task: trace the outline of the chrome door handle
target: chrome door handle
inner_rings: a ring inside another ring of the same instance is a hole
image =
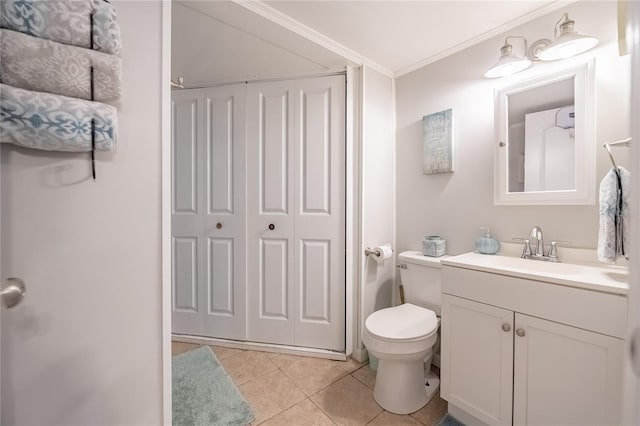
[[[24,297],[26,293],[26,287],[24,283],[21,279],[17,278],[10,278],[1,281],[0,297],[2,306],[7,308],[11,308],[17,305],[21,302]]]

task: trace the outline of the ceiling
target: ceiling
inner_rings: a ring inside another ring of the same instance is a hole
[[[345,65],[367,65],[386,75],[397,77],[475,44],[504,33],[510,29],[562,7],[575,0],[469,0],[465,1],[443,0],[406,1],[400,0],[328,0],[289,0],[285,1],[255,0],[208,1],[196,0],[173,0],[172,5],[172,75],[184,77],[187,87],[197,87],[220,83],[319,74],[344,69]]]
[[[496,35],[506,30],[568,3],[550,0],[472,1],[387,1],[320,1],[314,0],[290,1],[263,1],[266,5],[335,41],[396,74],[404,73]]]

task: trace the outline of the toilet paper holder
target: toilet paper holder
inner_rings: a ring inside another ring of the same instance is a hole
[[[379,257],[383,254],[379,251],[381,250],[373,250],[368,247],[366,247],[364,251],[365,256],[368,256],[373,255],[377,257]],[[393,251],[395,250],[391,249],[393,253]]]

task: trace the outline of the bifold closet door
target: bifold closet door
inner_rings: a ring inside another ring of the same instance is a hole
[[[172,147],[173,151],[172,178],[172,332],[177,333],[244,340],[246,336],[245,213],[245,172],[244,167],[245,145],[245,108],[246,84],[203,89],[183,90],[172,92]]]
[[[344,75],[300,80],[251,84],[247,88],[247,263],[248,315],[247,340],[320,348],[341,351],[345,348],[345,82]]]

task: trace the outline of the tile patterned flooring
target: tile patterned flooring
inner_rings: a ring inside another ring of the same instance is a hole
[[[447,403],[437,395],[422,409],[409,415],[397,415],[386,411],[379,407],[373,398],[374,372],[367,366],[350,359],[345,362],[289,355],[210,346],[241,392],[253,408],[256,418],[251,425],[277,426],[340,425],[435,425],[447,411]],[[200,345],[185,343],[173,342],[172,351],[174,355],[194,349]]]

